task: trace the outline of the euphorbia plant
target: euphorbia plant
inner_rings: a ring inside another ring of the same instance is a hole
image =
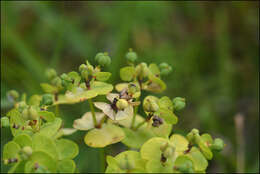
[[[178,122],[175,112],[185,107],[185,98],[177,97],[172,100],[166,96],[158,97],[151,95],[143,96],[143,90],[152,93],[161,93],[167,88],[162,78],[172,72],[172,67],[166,63],[162,63],[158,66],[153,63],[149,64],[142,62],[136,65],[137,55],[131,48],[126,55],[128,66],[120,68],[120,77],[125,82],[114,85],[106,83],[112,73],[102,71],[104,66],[108,66],[112,62],[107,53],[98,53],[95,58],[98,66],[93,66],[89,61],[79,66],[78,72],[74,71],[58,75],[54,69],[48,69],[46,73],[50,83],[42,83],[41,86],[46,93],[42,95],[33,95],[27,100],[25,93],[21,96],[14,90],[8,92],[8,97],[14,104],[14,108],[8,112],[6,117],[1,117],[1,127],[10,127],[14,139],[5,145],[3,151],[4,164],[11,165],[10,172],[76,172],[76,166],[73,159],[78,153],[78,147],[75,142],[61,137],[80,131],[87,131],[83,141],[89,146],[95,148],[104,148],[109,145],[120,142],[130,148],[114,157],[108,155],[106,173],[130,172],[173,172],[182,173],[205,172],[209,161],[213,156],[212,150],[221,151],[224,145],[222,140],[218,138],[214,139],[208,134],[200,134],[197,129],[193,129],[186,137],[179,134],[172,134],[172,126]],[[75,120],[71,128],[62,128],[62,119],[49,110],[55,105],[57,111],[60,104],[72,104],[88,101],[90,108],[82,117]],[[95,98],[99,95],[105,95],[107,100],[102,102]]]

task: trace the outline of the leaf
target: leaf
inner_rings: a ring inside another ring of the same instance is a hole
[[[56,140],[56,144],[59,156],[59,160],[68,159],[72,159],[77,156],[79,152],[78,145],[72,141],[71,140],[63,139],[58,139],[60,140]]]
[[[171,163],[166,162],[166,164],[162,165],[161,161],[158,159],[153,159],[149,160],[146,164],[146,171],[150,173],[173,173],[173,169],[172,165],[169,164]]]
[[[129,147],[138,149],[139,148],[148,140],[153,137],[154,137],[154,134],[149,130],[145,128],[147,127],[143,127],[141,128],[140,128],[136,131],[133,130],[129,128],[123,128],[124,131],[126,136],[122,141],[122,143],[123,143]]]
[[[15,136],[23,132],[22,128],[26,125],[26,123],[25,121],[22,117],[21,113],[16,109],[13,109],[7,113],[7,116],[11,117],[10,118],[10,128],[13,135],[14,136]]]
[[[209,160],[211,160],[213,156],[213,153],[212,153],[210,148],[207,146],[205,142],[199,135],[195,135],[195,139],[197,144],[199,147],[199,148],[205,157]]]
[[[92,89],[89,91],[93,90],[94,91],[99,95],[105,95],[109,93],[113,90],[113,85],[103,82],[98,81],[94,81],[92,85],[91,86]]]
[[[8,143],[4,145],[3,150],[3,159],[17,158],[18,156],[18,152],[19,152],[21,148],[20,147],[16,142],[12,141],[8,142]]]
[[[93,122],[92,112],[88,112],[86,113],[79,119],[74,120],[73,126],[75,129],[82,130],[88,130],[94,128],[95,126]],[[95,112],[95,115],[98,125],[104,116],[105,116],[104,113],[99,112]]]
[[[173,109],[173,104],[170,98],[166,96],[165,96],[161,98],[160,98],[158,102],[160,108],[168,109],[168,110],[172,111]]]
[[[178,119],[173,112],[163,108],[161,108],[154,114],[157,115],[162,118],[163,118],[166,123],[172,124],[176,124],[178,121]]]
[[[159,159],[160,161],[161,157],[161,152],[160,147],[166,143],[168,143],[168,140],[164,138],[159,137],[155,137],[153,138],[152,138],[145,142],[141,148],[140,151],[142,158],[147,160],[154,159],[154,160]]]
[[[39,106],[42,99],[42,96],[38,95],[32,95],[29,100],[28,103],[28,105],[34,105]]]
[[[120,78],[124,81],[130,81],[134,78],[135,74],[135,68],[132,66],[126,66],[128,67],[124,67],[120,69]]]
[[[8,171],[8,173],[24,173],[24,171],[25,163],[28,161],[19,161],[13,165]]]
[[[123,89],[128,88],[128,83],[120,83],[115,86],[115,87],[118,92],[121,92]]]
[[[129,115],[127,118],[122,120],[116,121],[110,119],[107,121],[113,123],[118,124],[127,128],[130,128],[132,123],[133,115]],[[136,115],[135,122],[134,126],[136,126],[140,123],[144,121],[144,118],[142,116],[138,115]]]
[[[59,118],[54,118],[56,119],[52,122],[48,122],[44,124],[41,128],[39,132],[40,135],[43,135],[48,137],[52,137],[57,133],[61,126],[62,122],[63,121]]]
[[[98,129],[95,128],[88,132],[85,137],[84,140],[87,145],[91,147],[97,147],[95,148],[105,147],[105,146],[119,142],[125,137],[124,131],[119,127],[111,124],[104,124],[103,123],[102,128]]]
[[[31,173],[35,171],[34,166],[35,168],[35,163],[39,164],[38,165],[43,167],[50,172],[55,172],[56,170],[56,161],[47,153],[43,151],[34,151],[30,157],[30,161],[28,161],[25,165],[25,172],[27,173]]]
[[[47,83],[41,83],[40,85],[44,92],[47,93],[52,93],[53,94],[58,92],[58,88],[54,86]]]
[[[74,84],[77,84],[75,85],[79,84],[79,83],[81,79],[81,78],[77,72],[73,71],[71,72],[69,72],[68,75],[74,82]]]
[[[203,155],[198,148],[194,147],[193,146],[189,153],[187,153],[187,155],[193,162],[195,171],[202,171],[206,170],[206,169],[208,165],[208,161],[206,159]]]
[[[17,135],[15,138],[14,136],[14,141],[18,144],[21,146],[19,147],[32,146],[32,139],[29,135],[25,134],[21,134]]]
[[[158,93],[163,92],[166,88],[166,84],[159,78],[155,76],[150,74],[148,77],[150,79],[151,83],[149,83],[146,87],[145,85],[144,90],[150,91]]]
[[[188,145],[189,143],[187,139],[181,135],[177,134],[173,134],[170,138],[170,143],[171,141],[172,145],[174,145],[176,151],[179,152],[183,152],[187,150],[188,149]]]
[[[98,95],[96,91],[92,90],[86,90],[88,91],[81,89],[83,88],[76,87],[80,90],[78,90],[75,92],[67,91],[65,95],[59,95],[58,97],[58,101],[56,101],[55,100],[54,105],[65,104],[74,104],[80,102],[82,102],[88,99],[96,97]]]
[[[37,133],[33,136],[32,141],[33,139],[32,148],[35,151],[43,151],[47,153],[55,159],[59,158],[58,157],[58,154],[56,146],[53,140],[49,137],[42,135],[38,133]]]
[[[106,169],[105,173],[122,173],[125,172],[121,169],[120,168],[118,165],[117,160],[111,156],[107,155],[106,158],[107,163],[108,165]]]
[[[155,127],[151,126],[151,128],[150,128],[154,134],[156,136],[161,137],[168,138],[168,137],[170,134],[172,130],[172,125],[170,124],[164,123],[158,127]],[[150,123],[151,125],[151,122]]]
[[[57,169],[59,173],[74,173],[74,172],[76,168],[75,162],[73,160],[69,159],[66,159],[58,162],[58,166]]]
[[[110,72],[96,72],[98,73],[94,73],[96,74],[94,75],[98,81],[106,81],[110,78],[111,74]]]
[[[183,173],[194,173],[193,168],[193,163],[191,159],[185,155],[181,155],[177,157],[174,163],[174,169]]]
[[[114,158],[117,163],[118,166],[125,171],[128,171],[137,170],[141,172],[145,172],[145,166],[146,162],[143,158],[142,160],[140,153],[135,151],[127,150],[129,151],[125,151],[119,154]]]
[[[149,65],[149,70],[151,71],[153,75],[159,75],[160,74],[160,70],[156,64],[153,63]]]
[[[55,120],[55,116],[53,112],[43,111],[38,111],[38,115],[42,118],[48,122],[51,122]]]
[[[66,135],[70,135],[76,132],[77,130],[78,129],[70,128],[63,128],[61,129],[63,133],[62,134],[66,136]]]

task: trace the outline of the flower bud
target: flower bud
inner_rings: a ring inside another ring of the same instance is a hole
[[[129,62],[134,63],[137,59],[137,54],[134,52],[133,52],[131,48],[130,48],[128,53],[126,53],[126,57]]]
[[[174,149],[171,147],[167,147],[163,153],[163,155],[167,158],[171,157],[173,155]]]
[[[37,120],[38,118],[38,113],[36,109],[32,107],[30,107],[29,110],[29,119],[32,120]]]
[[[119,99],[116,103],[116,107],[120,110],[124,109],[128,107],[128,102],[124,99]]]
[[[57,75],[57,74],[55,70],[55,69],[50,68],[46,70],[46,75],[48,79],[52,79],[56,77]]]
[[[98,56],[100,57],[97,59],[98,64],[102,66],[106,66],[110,65],[111,61],[110,57],[107,55],[107,53],[103,54],[105,55]]]
[[[52,84],[58,87],[61,87],[62,85],[62,81],[60,77],[56,77],[52,80]]]
[[[87,61],[86,62],[87,66],[87,70],[90,76],[91,75],[92,75],[94,71],[94,67]]]
[[[3,117],[1,117],[1,127],[9,127],[10,125],[9,118],[5,116]]]
[[[221,151],[224,147],[224,143],[222,139],[218,138],[216,138],[213,143],[210,147],[212,150]]]
[[[172,67],[166,63],[162,63],[158,66],[160,67],[160,72],[161,70],[160,74],[163,75],[167,75],[172,71]]]
[[[87,65],[85,64],[81,64],[79,67],[79,71],[82,72],[83,70],[87,70]]]
[[[199,135],[199,130],[194,128],[194,130],[193,128],[191,132],[195,135]]]
[[[30,119],[29,118],[29,112],[27,108],[25,108],[22,112],[22,117],[26,120]]]
[[[87,80],[89,75],[88,70],[85,69],[81,71],[81,76],[85,79]]]
[[[52,105],[53,103],[53,96],[50,94],[45,94],[42,96],[41,105]]]
[[[154,112],[158,110],[159,108],[158,104],[154,101],[149,99],[145,101],[143,105],[144,106],[144,110],[147,112]]]
[[[173,99],[173,103],[174,109],[178,111],[182,109],[186,106],[185,99],[186,98],[176,97]]]
[[[10,100],[12,102],[16,101],[19,97],[19,93],[15,90],[11,90],[7,92],[7,96],[8,100]]]
[[[71,78],[66,74],[64,72],[61,76],[61,79],[67,81],[72,81]]]
[[[32,153],[33,152],[31,147],[29,146],[24,146],[22,150],[26,155],[30,156]]]
[[[99,58],[105,55],[103,54],[105,53],[99,52],[101,53],[97,53],[95,57],[95,61],[98,62]]]

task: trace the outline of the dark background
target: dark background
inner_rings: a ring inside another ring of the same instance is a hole
[[[119,82],[119,68],[127,64],[124,56],[130,46],[139,54],[139,61],[159,63],[165,61],[172,65],[173,73],[164,79],[169,87],[161,96],[166,95],[172,98],[177,96],[186,97],[187,107],[182,111],[178,113],[179,123],[173,127],[173,131],[186,134],[193,128],[199,128],[201,132],[208,132],[214,136],[223,138],[226,144],[225,149],[220,153],[216,153],[208,168],[208,172],[234,172],[239,171],[254,172],[259,171],[259,56],[259,43],[258,2],[129,2],[89,2],[85,1],[71,2],[1,2],[1,117],[12,107],[6,98],[6,90],[15,89],[20,92],[26,92],[29,96],[36,93],[43,93],[38,83],[47,82],[43,72],[49,67],[56,68],[59,74],[74,70],[87,59],[94,64],[94,57],[97,52],[108,51],[112,59],[112,63],[108,69],[113,73],[111,81]],[[79,132],[69,138],[75,140],[80,147],[80,153],[75,159],[80,172],[100,172],[99,150],[87,147],[83,141],[84,132]],[[65,127],[71,127],[73,120],[80,117],[85,112],[89,110],[87,103],[61,107],[61,114],[65,122]],[[2,128],[1,139],[1,148],[11,137],[10,131]],[[125,146],[121,144],[109,146],[106,150],[108,154],[116,153]],[[243,115],[242,125],[236,125],[234,121],[238,113]],[[0,171],[8,171],[4,165]]]

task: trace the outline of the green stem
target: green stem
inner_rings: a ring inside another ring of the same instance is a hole
[[[55,110],[55,114],[57,118],[59,115],[59,105],[56,105]]]
[[[100,148],[99,155],[100,153],[100,168],[102,174],[103,172],[104,174],[106,165],[105,156],[105,148]]]
[[[144,120],[144,121],[138,124],[134,129],[134,130],[138,130],[138,128],[139,128],[146,123],[146,120]]]
[[[90,107],[91,111],[92,115],[91,113],[93,120],[93,122],[96,128],[98,126],[97,123],[96,116],[95,115],[95,111],[92,100],[90,99],[88,99],[88,100]]]
[[[133,118],[131,123],[131,127],[133,130],[134,127],[136,116],[138,109],[139,105],[137,106],[135,106],[134,109],[134,113]],[[138,99],[137,100],[138,102]]]

